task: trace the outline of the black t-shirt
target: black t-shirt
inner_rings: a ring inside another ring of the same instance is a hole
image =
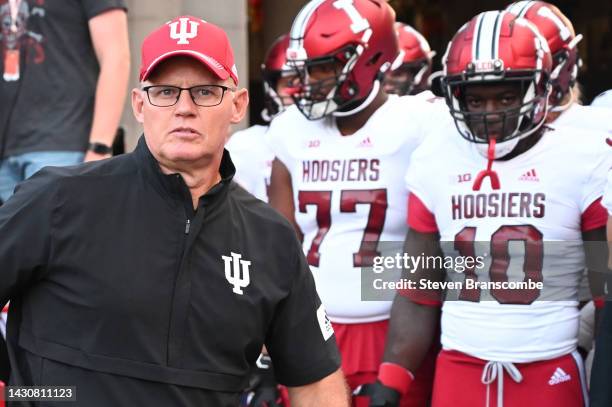
[[[0,209],[0,263],[2,267],[0,301],[11,300],[7,330],[12,369],[10,384],[77,386],[77,406],[235,406],[240,391],[246,386],[248,374],[265,343],[273,361],[278,382],[290,386],[302,386],[319,380],[339,368],[339,356],[331,327],[316,293],[314,281],[293,228],[281,215],[231,181],[235,170],[226,151],[220,170],[223,180],[202,197],[194,213],[188,189],[179,175],[163,175],[142,138],[135,152],[104,161],[65,168],[48,167],[20,185],[15,194]]]
[[[4,155],[15,155],[35,151],[85,151],[92,123],[95,91],[99,68],[89,32],[88,21],[102,12],[115,8],[126,8],[125,0],[22,0],[17,25],[24,28],[15,36],[3,27],[0,43],[3,53],[0,63],[0,112],[0,131],[7,129],[0,137],[6,137]],[[19,52],[19,81],[9,81],[5,80],[5,54],[10,50]],[[8,0],[0,0],[4,16],[9,10]]]

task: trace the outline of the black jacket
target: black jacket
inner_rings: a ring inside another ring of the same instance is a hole
[[[327,340],[328,327],[308,268],[293,228],[278,213],[231,182],[235,169],[226,150],[220,169],[222,181],[201,197],[197,211],[193,210],[190,193],[180,175],[164,175],[141,137],[135,152],[105,161],[66,168],[46,168],[21,185],[14,196],[0,210],[0,300],[11,300],[8,325],[8,344],[12,367],[11,385],[76,385],[77,406],[235,406],[248,372],[265,343],[273,359],[279,382],[291,386],[304,385],[325,377],[340,366],[334,337]],[[242,284],[234,283],[238,255],[241,261]],[[249,268],[248,282],[243,272]]]

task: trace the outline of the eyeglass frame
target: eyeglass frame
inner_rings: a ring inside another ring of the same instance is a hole
[[[181,87],[172,85],[151,85],[140,88],[147,94],[147,98],[149,102],[152,106],[159,107],[171,107],[176,105],[180,99],[183,90],[187,91],[192,101],[196,106],[201,107],[212,107],[217,106],[221,104],[225,95],[227,91],[235,92],[238,88],[215,84],[203,84],[185,88]],[[192,89],[201,87],[214,87],[222,89],[222,93],[218,103],[211,105],[203,105],[196,103],[195,99],[191,92]],[[150,88],[163,87],[170,88],[179,89],[179,92],[177,96],[176,100],[173,104],[167,105],[162,106],[154,104],[151,100],[149,92]]]

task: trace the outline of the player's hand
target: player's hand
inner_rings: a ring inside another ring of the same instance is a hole
[[[278,386],[275,379],[270,357],[266,355],[262,354],[257,361],[256,368],[252,371],[249,383],[249,387],[246,392],[246,402],[244,405],[248,407],[281,407],[282,403]]]
[[[398,407],[400,402],[401,394],[395,389],[388,387],[378,381],[375,383],[366,384],[357,388],[354,393],[354,396],[362,396],[369,397],[369,407]]]

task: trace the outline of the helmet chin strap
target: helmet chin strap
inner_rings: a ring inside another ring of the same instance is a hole
[[[353,109],[346,111],[338,111],[332,112],[333,116],[340,117],[344,117],[353,115],[365,109],[374,99],[377,95],[380,89],[381,83],[380,79],[376,79],[373,84],[372,90],[368,96],[358,106]]]
[[[479,191],[485,178],[490,176],[492,189],[496,190],[500,189],[500,181],[497,173],[492,169],[492,165],[495,158],[495,152],[496,140],[492,138],[489,141],[487,158],[488,160],[487,169],[479,172],[476,178],[472,187],[473,191]]]

